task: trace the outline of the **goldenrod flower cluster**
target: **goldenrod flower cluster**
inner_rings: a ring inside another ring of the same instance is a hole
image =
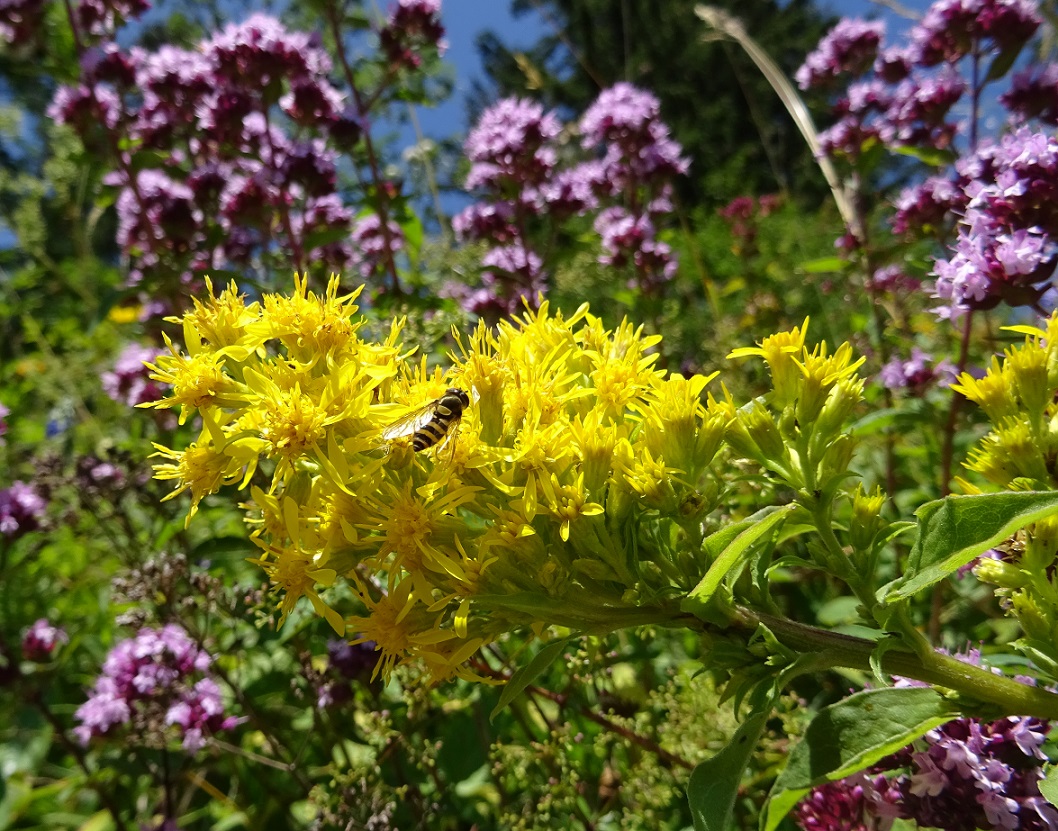
[[[830,355],[824,342],[810,349],[805,344],[807,320],[804,325],[764,338],[758,346],[734,349],[729,358],[759,357],[765,360],[771,373],[773,392],[765,398],[755,400],[738,411],[727,434],[728,441],[739,452],[770,470],[810,502],[830,501],[845,477],[853,448],[852,440],[844,431],[845,424],[862,398],[863,382],[857,372],[865,358],[855,358],[851,345],[843,343]]]
[[[400,319],[380,343],[363,340],[354,294],[341,296],[335,277],[320,296],[299,279],[292,297],[269,295],[249,303],[232,286],[199,302],[182,319],[184,352],[174,346],[152,366],[155,378],[172,386],[171,394],[153,406],[179,407],[181,423],[194,416],[202,423],[197,440],[181,450],[159,447],[156,474],[190,495],[192,516],[203,498],[230,484],[249,491],[248,516],[261,565],[279,594],[285,616],[303,596],[340,633],[377,644],[384,676],[399,664],[417,660],[434,679],[476,676],[468,662],[481,646],[520,626],[539,632],[551,624],[604,633],[635,623],[672,621],[679,613],[679,599],[695,585],[708,566],[701,555],[704,516],[716,506],[720,487],[711,469],[734,409],[706,394],[707,376],[685,378],[655,368],[658,339],[625,322],[611,332],[584,306],[568,318],[548,308],[460,337],[448,368],[433,368],[400,341]],[[439,423],[434,406],[450,387],[465,391],[471,400],[458,424]],[[349,616],[330,606],[323,590],[339,582],[349,585],[367,613]],[[412,434],[430,419],[447,435],[420,453],[412,449]],[[408,435],[395,435],[394,425],[406,424]]]
[[[993,429],[972,449],[966,467],[984,476],[989,482],[1009,490],[1054,490],[1058,484],[1058,312],[1047,319],[1044,329],[1026,326],[1009,327],[1026,336],[1024,342],[1006,349],[1002,359],[994,358],[984,378],[977,379],[965,372],[953,388],[981,407],[989,418]],[[994,552],[997,556],[980,560],[973,570],[982,581],[996,585],[1007,609],[1017,618],[1025,634],[1021,646],[1040,666],[1047,666],[1052,674],[1058,673],[1058,517],[1049,517],[1030,526]],[[973,493],[978,488],[962,480],[964,489]]]
[[[992,423],[992,430],[974,449],[966,466],[1000,487],[1011,489],[1052,489],[1058,486],[1058,470],[1054,461],[1058,454],[1058,313],[1047,321],[1045,330],[1022,326],[1010,328],[1027,336],[1023,344],[1008,347],[1002,359],[994,358],[985,376],[979,380],[964,372],[953,388],[981,407]]]

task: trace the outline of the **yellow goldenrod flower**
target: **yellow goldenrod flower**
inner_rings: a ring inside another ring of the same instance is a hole
[[[478,325],[465,348],[460,333],[454,332],[461,355],[461,376],[469,389],[473,389],[478,396],[478,417],[481,424],[481,442],[496,443],[501,437],[504,427],[504,395],[508,380],[508,370],[505,362],[496,355],[500,344],[482,320]]]
[[[338,635],[345,634],[345,623],[341,616],[321,599],[316,588],[317,585],[328,586],[332,585],[337,575],[333,569],[321,568],[307,552],[294,546],[278,547],[253,539],[265,551],[255,562],[262,567],[268,576],[275,590],[283,593],[280,603],[281,624],[292,611],[298,600],[303,596],[308,598],[317,614],[327,620]]]
[[[274,294],[266,295],[263,299],[264,308],[262,322],[270,338],[278,339],[286,347],[290,358],[301,363],[314,363],[322,357],[334,359],[349,351],[355,356],[357,343],[355,335],[359,325],[351,319],[358,309],[354,302],[362,290],[362,286],[348,295],[338,296],[339,281],[333,276],[323,297],[308,290],[307,277],[295,275],[295,289],[290,297]]]
[[[572,484],[561,484],[556,476],[552,475],[552,490],[555,495],[555,501],[548,506],[551,512],[560,522],[560,529],[559,536],[564,542],[569,540],[570,528],[570,523],[580,517],[596,516],[604,512],[603,506],[589,501],[585,492],[583,475],[579,476]]]
[[[800,374],[793,357],[802,353],[809,321],[807,317],[802,326],[764,338],[757,347],[744,347],[733,350],[727,357],[731,359],[747,357],[762,357],[767,362],[771,372],[775,399],[775,406],[780,409],[794,401],[800,381]]]
[[[367,615],[350,617],[346,622],[347,630],[361,633],[351,640],[352,644],[373,642],[381,657],[372,675],[372,680],[380,674],[387,680],[397,664],[424,649],[432,650],[437,645],[456,637],[455,632],[438,628],[441,616],[428,611],[411,592],[411,581],[403,581],[390,591],[376,598],[357,578],[354,582],[359,598],[368,611]]]
[[[674,375],[655,385],[648,399],[649,403],[642,411],[642,439],[655,457],[662,457],[674,467],[695,479],[711,463],[722,442],[726,420],[706,416],[706,408],[701,399],[706,385],[719,373],[708,376],[695,376],[689,379]]]
[[[646,447],[636,446],[630,454],[630,461],[625,464],[623,472],[625,481],[629,487],[641,496],[646,504],[653,508],[670,514],[679,510],[673,480],[679,471],[674,468],[666,466],[662,458],[655,459]]]
[[[1033,431],[1026,422],[1011,418],[1005,420],[980,442],[971,452],[966,467],[984,476],[990,481],[1002,487],[1008,487],[1018,478],[1027,478],[1043,484],[1051,480],[1043,454]]]
[[[833,355],[827,355],[826,344],[821,342],[811,352],[805,351],[802,359],[794,362],[800,367],[804,377],[802,386],[798,393],[797,418],[803,428],[814,423],[820,415],[832,388],[841,380],[850,378],[865,361],[863,356],[853,362],[852,347],[847,343],[841,344]]]
[[[845,462],[852,443],[835,440],[791,451],[797,439],[762,401],[740,410],[726,394],[719,402],[704,391],[712,376],[679,377],[656,368],[658,338],[625,321],[611,331],[584,306],[567,318],[547,306],[458,339],[451,367],[436,366],[401,343],[402,320],[393,320],[381,343],[364,340],[353,294],[340,295],[336,277],[318,295],[298,276],[292,297],[270,295],[248,304],[233,285],[216,297],[212,291],[181,320],[188,354],[173,348],[156,362],[155,377],[174,387],[162,404],[202,417],[203,429],[196,443],[181,451],[159,447],[157,473],[191,494],[193,512],[202,498],[229,484],[245,488],[258,469],[268,470],[271,484],[253,486],[246,507],[252,537],[286,618],[303,597],[318,615],[377,646],[381,658],[375,672],[387,677],[398,665],[416,662],[436,681],[453,676],[481,680],[468,664],[479,647],[520,626],[544,636],[553,623],[602,633],[635,622],[673,620],[682,594],[702,579],[700,557],[678,548],[696,535],[738,469],[717,470],[726,431],[732,444],[754,446],[754,456],[784,471],[800,461],[818,467]],[[849,409],[826,396],[854,397],[859,388],[850,349],[806,351],[801,329],[764,339],[759,349],[734,353],[765,356],[781,389],[771,402],[816,395],[842,419]],[[450,387],[467,394],[461,417],[438,422],[436,405]],[[339,582],[349,586],[365,613],[352,615],[326,587]],[[435,443],[417,453],[412,437],[429,423]]]
[[[1034,425],[1038,425],[1046,408],[1053,401],[1053,393],[1048,381],[1048,352],[1037,343],[1027,342],[1024,347],[1011,347],[1005,351],[1005,369],[1010,375],[1023,412],[1029,417]]]
[[[993,423],[997,423],[1003,419],[1017,414],[1018,410],[1017,404],[1013,391],[1013,380],[997,358],[993,358],[989,369],[983,378],[978,379],[965,372],[960,375],[957,383],[952,385],[952,389],[980,406]]]
[[[239,460],[217,452],[209,442],[201,439],[181,451],[176,451],[154,443],[157,452],[152,456],[171,459],[171,463],[158,463],[153,466],[155,479],[164,480],[176,480],[178,486],[163,499],[171,499],[188,490],[191,496],[191,505],[187,521],[194,515],[202,498],[218,491],[222,486],[232,484],[243,478],[245,465]]]
[[[234,281],[219,296],[215,296],[212,282],[206,277],[207,295],[204,301],[192,296],[193,309],[183,317],[184,326],[192,329],[196,337],[204,340],[214,348],[237,347],[245,350],[244,355],[255,349],[254,342],[259,346],[267,337],[267,332],[259,325],[260,307],[256,302],[246,306],[244,295],[240,295]],[[247,334],[250,329],[257,329],[248,342]],[[176,323],[181,319],[169,319]]]
[[[179,405],[181,409],[179,420],[182,425],[194,411],[210,407],[238,407],[244,402],[245,388],[226,374],[224,366],[227,358],[222,352],[203,351],[198,343],[188,344],[191,354],[182,355],[166,335],[165,340],[172,354],[159,356],[154,363],[144,363],[151,371],[151,379],[173,386],[172,394],[157,401],[147,402],[138,406],[152,408],[170,408]]]
[[[599,494],[610,478],[613,470],[614,450],[619,439],[627,439],[630,426],[609,423],[603,412],[593,409],[583,416],[578,415],[568,426],[569,435],[579,464],[584,485],[589,494]]]

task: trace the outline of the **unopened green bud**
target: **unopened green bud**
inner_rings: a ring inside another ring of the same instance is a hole
[[[765,460],[781,463],[784,467],[788,457],[786,447],[774,418],[768,409],[756,401],[739,411],[739,419],[744,425],[747,432]]]
[[[556,558],[549,556],[547,561],[537,570],[537,582],[550,596],[558,596],[563,592],[568,582],[569,576],[567,571]]]
[[[307,504],[311,493],[313,478],[305,471],[299,469],[296,473],[287,480],[284,492],[286,496],[292,499],[298,504]]]
[[[856,377],[845,377],[832,387],[828,395],[827,400],[815,424],[815,431],[824,436],[840,432],[861,400],[864,380]]]
[[[706,513],[710,510],[711,502],[706,496],[696,490],[685,495],[679,502],[678,511],[679,516],[683,519],[693,519]]]
[[[706,634],[701,636],[702,654],[708,656],[709,667],[719,669],[734,670],[747,666],[755,666],[759,664],[759,659],[751,654],[747,648],[744,640],[739,638],[722,636],[717,634]]]
[[[725,432],[725,439],[737,454],[745,458],[752,459],[763,464],[765,460],[764,456],[741,419],[735,418],[727,426]]]
[[[1012,347],[1006,351],[1006,366],[1013,376],[1015,388],[1025,411],[1034,421],[1043,414],[1052,397],[1051,388],[1048,382],[1047,355],[1044,349],[1033,343],[1027,343],[1021,347]]]
[[[703,573],[703,566],[699,559],[698,554],[690,546],[679,548],[675,553],[675,563],[681,574],[685,575],[689,587],[697,584],[701,578]]]
[[[1001,560],[990,558],[982,558],[973,568],[974,574],[980,581],[1006,589],[1019,589],[1028,584],[1029,580],[1023,571],[1017,566]]]
[[[609,520],[619,525],[630,516],[638,501],[638,495],[624,484],[622,479],[617,483],[613,483],[607,491],[605,506],[605,512]]]
[[[871,547],[878,531],[885,524],[879,515],[885,503],[885,496],[877,486],[868,494],[863,491],[862,485],[858,485],[853,497],[852,515],[850,523],[850,540],[854,549],[858,551],[868,551]]]
[[[1048,566],[1052,565],[1055,554],[1058,550],[1058,516],[1050,516],[1036,522],[1032,527],[1027,547],[1038,548],[1045,556],[1049,555]]]
[[[850,434],[843,434],[838,436],[832,441],[827,449],[819,466],[818,481],[823,484],[837,477],[843,476],[849,468],[856,446],[856,442]]]
[[[1028,638],[1046,640],[1050,638],[1055,628],[1053,613],[1049,614],[1038,602],[1034,597],[1023,591],[1019,591],[1014,594],[1012,598],[1013,611]]]
[[[645,584],[653,588],[669,584],[664,573],[656,563],[648,560],[641,560],[639,563],[640,584]]]

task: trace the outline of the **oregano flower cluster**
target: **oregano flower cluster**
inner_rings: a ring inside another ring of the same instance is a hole
[[[184,750],[193,753],[203,746],[208,736],[218,731],[233,729],[241,720],[233,716],[226,716],[219,686],[210,673],[212,657],[177,624],[169,624],[157,629],[143,628],[133,637],[120,641],[109,652],[88,700],[77,709],[76,717],[81,724],[73,732],[86,745],[93,739],[114,735],[123,727],[131,728],[137,744],[147,746],[164,746],[168,735],[174,732],[180,736]]]
[[[517,98],[504,99],[484,111],[464,144],[471,165],[464,186],[483,198],[453,218],[453,228],[462,239],[486,241],[491,247],[482,258],[482,290],[453,283],[445,289],[470,311],[492,317],[515,314],[525,299],[533,303],[537,292],[545,288],[548,274],[549,242],[555,227],[577,217],[590,217],[599,242],[598,262],[623,274],[631,286],[650,292],[674,277],[678,263],[670,246],[659,237],[664,221],[671,212],[671,182],[688,171],[688,161],[660,118],[660,103],[652,94],[623,82],[603,91],[575,125],[565,131],[578,136],[587,159],[574,153],[557,116],[535,102]]]
[[[79,82],[60,87],[47,113],[54,121],[73,127],[88,148],[111,161],[103,183],[116,189],[117,243],[130,260],[128,283],[134,286],[150,277],[156,300],[202,273],[223,268],[243,273],[260,268],[262,256],[290,256],[297,264],[313,263],[358,270],[366,278],[391,267],[405,240],[395,219],[396,185],[378,180],[371,211],[358,212],[338,178],[343,156],[359,166],[372,108],[384,103],[409,72],[419,71],[427,58],[437,58],[443,47],[439,0],[401,0],[378,30],[383,69],[374,88],[360,89],[352,67],[334,64],[318,33],[289,31],[274,17],[259,13],[227,26],[190,49],[165,44],[152,52],[136,46],[125,50],[112,40],[81,41]],[[336,83],[341,70],[346,83]]]

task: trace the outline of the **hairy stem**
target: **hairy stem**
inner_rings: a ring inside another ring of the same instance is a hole
[[[884,653],[879,661],[885,672],[947,688],[971,698],[994,705],[1007,715],[1033,716],[1047,720],[1058,719],[1058,695],[1039,687],[1032,687],[937,652],[917,654],[906,649],[894,648]],[[821,629],[739,606],[734,609],[733,624],[748,627],[766,626],[784,646],[798,652],[808,654],[825,652],[831,656],[835,666],[872,671],[870,660],[879,645],[872,641]]]

